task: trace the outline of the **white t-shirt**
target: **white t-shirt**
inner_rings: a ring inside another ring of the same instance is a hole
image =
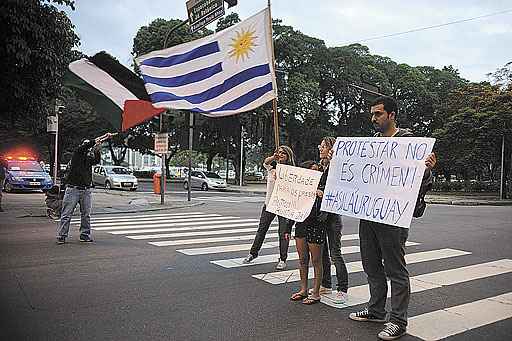
[[[266,192],[265,205],[268,205],[275,184],[276,178],[276,171],[272,166],[271,164],[265,164],[264,162],[263,166],[267,171],[267,181]]]

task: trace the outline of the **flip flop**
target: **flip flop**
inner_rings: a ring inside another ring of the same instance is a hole
[[[298,292],[293,294],[292,295],[290,298],[291,301],[301,301],[307,298],[308,296],[308,295]]]
[[[308,296],[308,297],[303,299],[302,302],[302,304],[308,305],[312,305],[320,302],[321,299],[319,298],[313,298],[312,296]]]

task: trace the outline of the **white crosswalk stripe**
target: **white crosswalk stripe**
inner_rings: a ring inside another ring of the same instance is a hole
[[[512,260],[506,259],[500,260],[436,272],[410,277],[411,293],[419,292],[431,289],[440,288],[444,286],[452,285],[512,272]],[[348,292],[349,296],[349,302],[345,304],[336,304],[327,296],[322,296],[322,303],[338,308],[342,308],[367,303],[370,297],[368,284],[349,288]],[[388,289],[388,298],[392,292]]]
[[[250,196],[241,197],[225,196],[210,196],[208,197],[196,197],[192,199],[195,199],[193,200],[202,201],[225,202],[230,203],[251,202],[256,203],[265,201],[265,197],[261,196],[252,197]]]
[[[171,218],[172,217],[181,216],[185,217],[189,216],[205,214],[201,212],[182,212],[180,213],[163,213],[153,214],[147,215],[149,214],[137,215],[115,215],[91,216],[91,222],[98,221],[117,221],[120,219],[152,219],[158,217],[167,217]],[[70,222],[80,222],[80,218],[73,218]]]
[[[512,318],[512,292],[511,292],[469,303],[443,309],[415,316],[408,320],[408,334],[427,340],[438,340],[446,338],[450,336],[462,333],[469,330],[507,319]]]
[[[212,260],[204,260],[231,271],[241,268],[252,266],[256,269],[251,276],[264,284],[281,285],[300,281],[299,270],[295,268],[298,264],[298,254],[294,251],[295,241],[291,239],[287,262],[291,270],[275,271],[274,266],[279,256],[278,226],[276,221],[271,225],[261,249],[267,251],[248,264],[243,264],[244,255],[236,252],[249,252],[258,226],[259,218],[230,216],[215,213],[190,212],[186,213],[162,213],[146,215],[101,216],[92,220],[93,229],[139,242],[144,242],[156,247],[186,246],[175,251],[188,256],[198,256],[219,255]],[[439,340],[500,321],[512,318],[512,292],[500,292],[491,297],[477,297],[468,303],[450,307],[444,307],[409,318],[408,334],[426,340]],[[412,295],[429,290],[455,290],[457,285],[483,279],[490,279],[512,273],[512,259],[502,259],[464,266],[455,267],[440,271],[423,273],[410,278]],[[412,270],[416,264],[468,257],[472,252],[448,248],[432,249],[421,243],[410,241],[405,245],[416,249],[406,255],[407,262]],[[370,295],[368,284],[349,287],[349,301],[345,304],[338,304],[333,301],[333,294],[322,296],[321,303],[339,309],[367,304]],[[343,244],[342,251],[343,255],[356,255],[360,253],[357,234],[342,235]],[[362,273],[363,269],[361,261],[346,262],[349,274]],[[223,197],[207,197],[213,201],[228,200]],[[309,268],[309,279],[314,277],[313,269]],[[331,273],[335,275],[335,267],[331,265]],[[75,219],[74,223],[79,225],[79,219]],[[270,272],[264,272],[265,266]],[[231,198],[235,203],[238,198]]]
[[[118,230],[110,231],[107,233],[114,234],[129,234],[148,233],[165,232],[186,231],[203,230],[207,230],[223,228],[239,227],[254,226],[259,226],[253,219],[238,219],[234,220],[230,220],[230,224],[220,224],[201,226],[193,226],[170,228],[143,229],[137,230],[138,229],[128,230]],[[275,222],[270,225],[273,226],[277,224],[277,222]]]

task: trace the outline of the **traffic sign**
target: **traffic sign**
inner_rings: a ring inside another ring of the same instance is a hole
[[[156,134],[154,140],[154,150],[156,154],[164,154],[168,153],[168,134],[166,133],[159,133],[161,134]]]
[[[51,132],[54,133],[58,131],[58,116],[47,116],[47,132]]]
[[[186,3],[189,20],[189,25],[191,33],[193,33],[199,30],[215,20],[221,17],[225,14],[224,5],[224,0],[190,0]]]

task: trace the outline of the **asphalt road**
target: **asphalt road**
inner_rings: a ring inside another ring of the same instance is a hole
[[[54,241],[55,224],[43,218],[16,218],[9,212],[0,214],[0,339],[5,340],[348,340],[375,340],[381,325],[354,322],[347,319],[349,313],[362,308],[364,304],[334,307],[324,304],[307,306],[289,301],[289,296],[299,287],[292,272],[276,273],[275,266],[278,251],[274,244],[267,243],[252,266],[240,266],[239,258],[244,257],[253,238],[263,198],[239,194],[211,192],[207,195],[194,197],[204,205],[184,209],[98,217],[93,222],[95,244],[79,244],[76,224],[68,244],[56,245]],[[511,296],[512,266],[512,207],[474,207],[430,205],[425,217],[414,222],[409,234],[409,271],[414,279],[409,312],[411,333],[400,340],[436,339],[446,337],[450,340],[508,340],[512,334],[512,301]],[[350,291],[352,303],[357,304],[367,279],[355,262],[359,261],[356,219],[345,218],[344,223],[344,257],[349,266]],[[275,242],[275,230],[271,230],[266,241]],[[297,269],[297,260],[289,260],[289,270]],[[289,257],[293,259],[295,248],[291,245]]]

